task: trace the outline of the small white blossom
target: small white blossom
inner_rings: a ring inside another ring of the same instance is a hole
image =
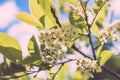
[[[66,28],[57,29],[53,29],[49,30],[41,31],[39,37],[40,44],[46,46],[41,50],[41,54],[40,52],[42,60],[44,63],[48,63],[53,65],[57,63],[58,60],[63,60],[63,59],[65,56],[67,49],[67,48],[73,39],[75,39],[78,35],[78,34],[75,28],[71,27],[64,27]]]
[[[113,41],[118,41],[120,37],[119,38],[120,34],[120,22],[118,21],[116,22],[115,22],[111,25],[108,27],[107,27],[100,31],[100,38],[99,36],[101,44],[103,44],[107,42],[107,39],[111,39]]]
[[[93,74],[91,73],[97,72],[101,72],[102,70],[100,66],[98,65],[96,60],[92,60],[88,58],[80,58],[82,59],[78,59],[76,63],[78,67],[77,70],[81,72],[85,77],[93,77]]]

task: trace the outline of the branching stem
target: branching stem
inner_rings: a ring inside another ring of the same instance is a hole
[[[96,61],[96,57],[94,48],[92,40],[91,32],[90,27],[91,29],[91,26],[88,22],[88,17],[86,11],[86,7],[85,9],[81,0],[79,0],[80,3],[84,12],[85,19],[88,29],[88,35],[90,44],[92,49],[93,57]]]

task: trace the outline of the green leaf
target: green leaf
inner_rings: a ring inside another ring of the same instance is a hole
[[[97,37],[99,37],[99,30],[98,26],[94,23],[91,28],[91,32]]]
[[[100,11],[99,10],[105,1],[106,0],[95,0],[95,3],[92,8],[95,14],[96,14]]]
[[[0,50],[1,54],[2,54],[9,59],[13,61],[20,60],[22,60],[22,53],[21,48],[18,42],[12,37],[6,34],[0,32]]]
[[[99,56],[99,65],[101,66],[105,64],[105,62],[115,53],[112,51],[104,50],[104,52],[103,50]]]
[[[38,60],[40,61],[40,56],[36,55],[31,55],[33,56],[29,56],[25,58],[25,59],[20,62],[20,64],[25,64],[23,65],[27,64],[30,64]]]
[[[24,12],[23,12],[16,14],[16,17],[21,20],[28,24],[35,26],[39,29],[42,29],[42,24],[36,19],[32,16]]]
[[[101,6],[99,6],[95,4],[92,9],[93,9],[95,14],[97,14],[100,7]]]
[[[68,75],[69,69],[68,65],[65,64],[59,72],[55,79],[56,80],[68,80],[68,78],[64,76],[66,76],[67,73]]]
[[[103,46],[101,46],[97,49],[97,53],[96,51],[97,55],[101,55],[100,54],[102,50]]]
[[[29,0],[29,3],[31,12],[33,15],[34,16],[39,20],[40,20],[41,23],[45,25],[42,25],[47,28],[51,28],[52,27],[57,26],[57,25],[52,13],[51,12],[50,6],[51,7],[55,8],[51,1],[52,0]],[[43,18],[41,22],[41,18],[41,17],[44,18],[44,20]],[[56,11],[56,13],[57,13],[57,12]],[[43,16],[44,16],[45,17],[43,17]]]
[[[37,42],[34,36],[33,35],[28,44],[28,51],[30,54],[31,55],[38,55],[39,57],[40,53],[40,50]]]
[[[76,71],[73,76],[73,80],[85,80],[81,73],[78,71]]]
[[[104,21],[106,17],[108,12],[108,8],[110,7],[110,4],[105,4],[100,11],[97,16],[95,21],[96,25],[100,28],[103,27],[103,21]]]
[[[85,28],[86,24],[82,16],[76,15],[72,10],[69,15],[69,19],[70,23],[76,27],[80,28],[81,29]]]
[[[69,15],[69,20],[71,24],[72,25],[78,29],[79,33],[84,34],[87,32],[86,22],[85,21],[82,16],[80,16],[76,15],[72,10]]]

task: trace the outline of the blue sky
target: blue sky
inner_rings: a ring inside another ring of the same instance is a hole
[[[18,7],[23,11],[27,12],[31,12],[29,10],[29,6],[28,1],[30,0],[12,0],[16,2],[15,3],[17,6]],[[9,0],[0,0],[0,5],[5,3],[6,2],[11,1]]]
[[[7,7],[7,5],[12,6],[12,7],[9,7],[11,11],[10,11],[10,14],[12,11],[13,13],[21,12],[22,10],[24,12],[30,13],[29,9],[28,0],[0,0],[0,5],[1,7],[4,6]],[[6,34],[7,31],[11,26],[19,21],[16,19],[10,21],[10,22],[8,21],[8,24],[6,19],[6,23],[7,23],[7,25],[0,25],[0,32],[5,32]],[[11,15],[9,14],[9,9],[7,9],[5,7],[6,11],[3,9],[1,11],[4,10],[3,12],[6,12],[4,15],[9,15],[8,18],[9,16],[14,16],[14,15]],[[12,10],[12,8],[15,9],[17,8],[17,10],[16,11]],[[5,18],[3,16],[1,20]],[[3,13],[1,13],[3,15]],[[0,22],[2,24],[2,22]],[[3,22],[4,24],[5,22]],[[5,4],[7,4],[5,5]],[[8,10],[8,11],[7,11]],[[8,13],[7,12],[8,12]],[[12,17],[13,18],[13,17]],[[1,28],[2,27],[2,28]]]

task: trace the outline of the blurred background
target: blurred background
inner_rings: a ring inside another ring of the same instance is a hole
[[[0,32],[3,32],[8,34],[12,36],[17,39],[21,46],[23,51],[23,56],[27,56],[28,55],[27,48],[27,43],[30,38],[33,34],[37,34],[38,32],[36,28],[34,27],[29,27],[32,25],[29,25],[23,22],[18,20],[15,16],[17,13],[22,12],[26,12],[30,14],[29,5],[29,0],[0,0]],[[111,2],[111,8],[109,10],[108,15],[105,20],[104,25],[109,25],[109,24],[114,22],[116,20],[120,20],[120,0],[110,0]],[[117,71],[120,72],[120,56],[112,56],[114,57],[110,59],[106,65],[107,65],[112,69]],[[120,54],[120,41],[113,43],[110,42],[107,47],[113,50],[118,54]],[[65,12],[60,11],[60,21],[63,22],[61,21],[65,21],[69,20],[67,18],[67,14],[63,13]],[[94,2],[94,0],[90,0],[89,4],[90,8],[93,4]],[[101,78],[97,79],[97,78],[94,80],[108,80],[110,79],[99,79]],[[58,0],[54,0],[55,4],[57,1]],[[114,47],[109,47],[112,45]],[[1,58],[0,58],[1,61],[3,59]],[[112,79],[111,80],[116,80],[114,79],[110,78]],[[57,4],[55,6],[59,7],[57,5]],[[111,63],[113,64],[108,64]],[[83,49],[85,49],[84,47]],[[1,54],[0,56],[2,56]]]

